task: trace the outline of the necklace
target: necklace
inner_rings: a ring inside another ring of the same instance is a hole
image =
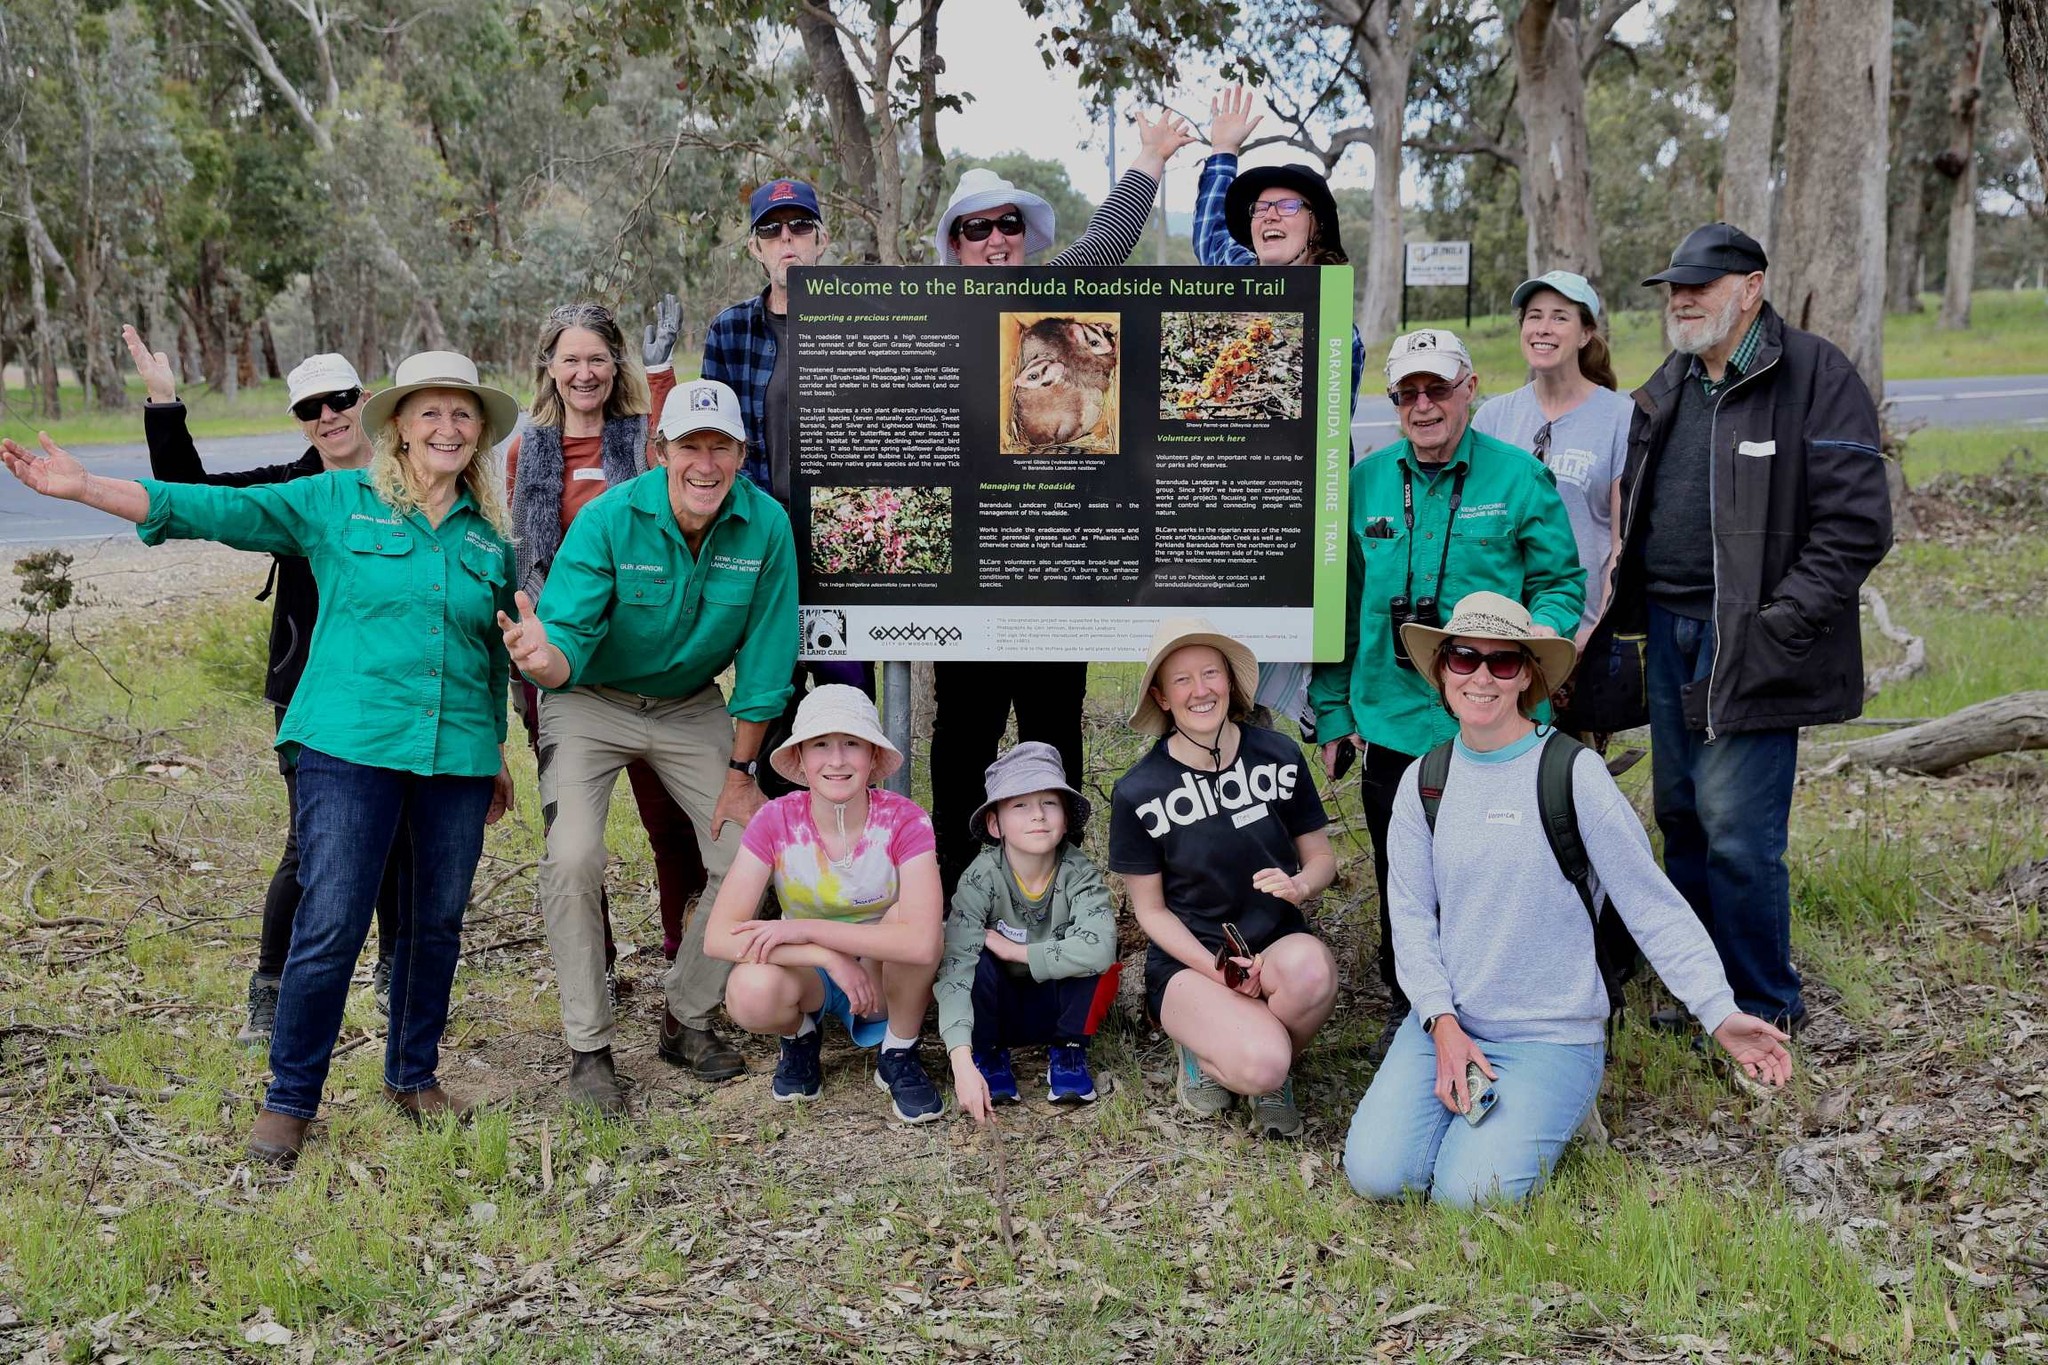
[[[865,812],[858,834],[849,837],[846,822],[846,811],[848,803],[828,803],[832,805],[837,835],[845,850],[844,857],[835,857],[826,849],[828,866],[843,872],[850,871],[854,864],[859,840],[866,833],[867,819]]]

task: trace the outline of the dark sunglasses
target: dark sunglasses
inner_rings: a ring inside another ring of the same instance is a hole
[[[1546,463],[1551,444],[1553,431],[1553,422],[1547,420],[1535,434],[1532,445],[1532,451],[1542,462]]]
[[[994,232],[999,231],[1010,238],[1024,235],[1026,224],[1020,212],[1009,212],[996,218],[976,217],[955,220],[952,231],[954,236],[976,242],[985,241]]]
[[[814,235],[821,225],[818,219],[807,217],[800,217],[795,219],[759,222],[755,224],[752,230],[755,237],[764,241],[777,239],[786,230],[791,237],[802,238]]]
[[[1464,384],[1461,380],[1456,383],[1439,381],[1431,383],[1420,389],[1398,388],[1389,390],[1387,395],[1390,402],[1400,409],[1411,407],[1423,396],[1427,396],[1432,404],[1441,406]]]
[[[1494,679],[1509,681],[1517,677],[1530,660],[1525,650],[1482,651],[1466,645],[1445,644],[1440,652],[1444,667],[1452,674],[1466,676],[1474,674],[1483,664]]]
[[[1305,200],[1298,198],[1288,198],[1275,200],[1254,202],[1250,207],[1250,215],[1253,219],[1275,215],[1290,218],[1297,215],[1309,206]]]
[[[333,393],[311,396],[291,405],[290,412],[300,421],[315,421],[321,416],[323,408],[338,415],[355,407],[362,397],[363,391],[359,386]]]

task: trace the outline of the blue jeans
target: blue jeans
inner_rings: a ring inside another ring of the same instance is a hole
[[[1650,605],[1645,664],[1652,743],[1654,810],[1663,837],[1666,874],[1692,907],[1714,943],[1739,1009],[1781,1023],[1804,1016],[1800,977],[1791,962],[1789,875],[1784,862],[1796,765],[1797,729],[1721,733],[1709,744],[1703,731],[1686,728],[1683,689],[1706,686],[1714,652],[1712,624]]]
[[[1539,1190],[1596,1099],[1604,1067],[1604,1044],[1505,1043],[1474,1039],[1496,1072],[1494,1111],[1476,1127],[1444,1106],[1435,1094],[1436,1046],[1413,1013],[1404,1021],[1353,1118],[1345,1143],[1343,1166],[1354,1191],[1367,1198],[1393,1200],[1421,1192],[1434,1202],[1465,1209],[1491,1200],[1518,1201]]]
[[[301,898],[283,974],[270,1054],[273,1077],[264,1108],[309,1120],[316,1116],[342,1020],[350,978],[365,941],[387,857],[402,850],[384,1083],[399,1092],[415,1092],[435,1087],[439,1043],[446,1021],[462,926],[493,786],[490,778],[418,775],[348,762],[306,747],[297,756]]]

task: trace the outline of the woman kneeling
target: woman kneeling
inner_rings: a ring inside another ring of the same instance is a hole
[[[927,814],[907,797],[869,786],[893,774],[904,760],[882,731],[873,702],[856,687],[836,684],[815,688],[800,704],[790,738],[769,756],[775,771],[802,788],[766,804],[750,822],[705,929],[707,954],[736,963],[726,985],[726,1008],[736,1025],[750,1032],[781,1037],[781,1053],[771,1091],[778,1102],[814,1098],[821,1092],[822,1016],[838,1017],[858,1047],[882,1046],[874,1083],[890,1093],[896,1117],[907,1124],[936,1120],[945,1106],[916,1051],[917,1036],[929,1006],[942,944],[942,903],[933,828]],[[754,917],[771,882],[784,918],[764,921]]]
[[[1178,1048],[1177,1093],[1182,1106],[1209,1117],[1223,1112],[1240,1096],[1251,1097],[1253,1129],[1271,1136],[1295,1137],[1303,1125],[1291,1084],[1292,1061],[1330,1015],[1337,987],[1333,957],[1307,924],[1300,907],[1328,887],[1335,873],[1323,808],[1299,746],[1272,731],[1244,724],[1256,687],[1257,663],[1249,649],[1198,619],[1164,621],[1155,633],[1130,726],[1163,739],[1120,779],[1113,790],[1110,867],[1124,876],[1134,914],[1151,941],[1146,968],[1147,1008]]]
[[[1433,791],[1434,821],[1424,804],[1420,759],[1404,774],[1392,811],[1388,884],[1397,972],[1413,1006],[1354,1116],[1343,1155],[1347,1177],[1361,1195],[1389,1200],[1415,1193],[1462,1208],[1490,1199],[1519,1200],[1539,1188],[1594,1104],[1603,1074],[1608,995],[1595,955],[1593,906],[1616,910],[1664,982],[1749,1076],[1776,1086],[1790,1075],[1784,1033],[1738,1010],[1713,945],[1692,911],[1656,865],[1642,825],[1595,752],[1581,749],[1571,756],[1571,808],[1593,873],[1587,898],[1563,873],[1545,831],[1538,785],[1544,747],[1572,742],[1529,717],[1574,665],[1571,641],[1534,635],[1529,612],[1510,598],[1482,591],[1463,598],[1443,630],[1405,624],[1402,640],[1459,724],[1445,777]]]

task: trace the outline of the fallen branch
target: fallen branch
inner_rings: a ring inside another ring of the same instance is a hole
[[[1880,633],[1888,640],[1903,647],[1906,653],[1900,661],[1874,669],[1865,679],[1864,696],[1866,700],[1876,695],[1884,686],[1907,679],[1925,670],[1927,662],[1925,640],[1893,625],[1885,598],[1866,582],[1860,590],[1861,601],[1867,606]]]
[[[1014,1233],[1010,1211],[1005,1140],[1000,1125],[992,1120],[986,1127],[987,1139],[992,1152],[992,1192],[996,1209],[998,1229],[1007,1253],[1015,1260]]]
[[[1848,765],[1890,768],[1936,777],[1979,759],[2004,753],[2048,748],[2048,690],[2012,693],[1963,708],[1951,714],[1903,730],[1845,743],[1817,775],[1826,775]]]

